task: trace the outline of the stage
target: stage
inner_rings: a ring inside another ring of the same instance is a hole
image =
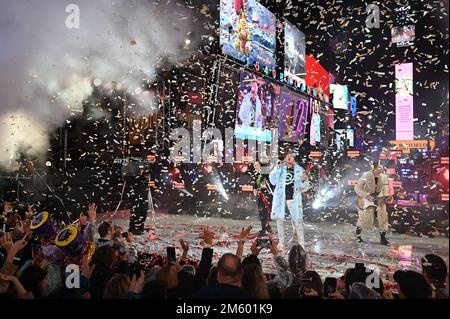
[[[388,247],[379,244],[379,234],[376,230],[363,232],[363,239],[367,242],[360,245],[354,241],[354,226],[347,224],[335,224],[328,222],[319,223],[305,223],[305,231],[306,249],[309,255],[308,268],[316,271],[324,278],[328,276],[337,277],[343,275],[346,269],[353,266],[357,262],[364,263],[370,268],[375,267],[379,269],[384,282],[392,282],[392,273],[398,269],[409,269],[421,272],[420,258],[429,252],[439,255],[448,262],[449,256],[449,238],[429,238],[393,233],[387,234],[392,246]],[[189,257],[195,259],[200,258],[202,246],[200,237],[205,226],[210,227],[215,233],[213,262],[217,262],[219,256],[226,252],[236,252],[238,238],[241,228],[253,225],[251,238],[255,239],[260,228],[260,222],[255,218],[250,218],[246,220],[235,220],[217,217],[199,217],[188,215],[178,215],[159,213],[155,214],[156,230],[151,236],[146,235],[137,237],[137,250],[165,255],[167,246],[176,246],[178,257],[182,251],[178,240],[182,238],[190,243]],[[267,249],[262,251],[260,255],[265,273],[276,273],[271,253]],[[124,212],[116,215],[113,220],[114,224],[128,227],[128,213]],[[289,247],[293,244],[291,223],[285,221],[286,240],[290,240],[285,252],[287,255]],[[250,253],[251,240],[244,247],[244,256]],[[272,229],[276,230],[276,224],[272,222]],[[146,220],[151,222],[151,217]]]

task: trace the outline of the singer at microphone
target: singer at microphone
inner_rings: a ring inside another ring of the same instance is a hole
[[[304,170],[300,165],[296,164],[294,155],[288,152],[283,163],[280,159],[276,166],[269,175],[269,180],[275,187],[272,206],[271,219],[277,221],[277,227],[278,237],[282,250],[284,247],[284,231],[285,209],[287,207],[292,219],[299,244],[304,247],[303,215],[302,200],[302,193],[308,191],[310,184]]]

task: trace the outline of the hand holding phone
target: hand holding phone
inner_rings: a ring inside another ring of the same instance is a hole
[[[175,247],[167,247],[167,257],[168,263],[175,263],[176,261],[176,254]]]
[[[302,295],[310,293],[312,288],[312,279],[310,278],[306,279],[303,279],[301,280],[300,291],[299,290],[301,296]]]
[[[337,279],[335,278],[330,277],[326,277],[324,283],[324,297],[326,298],[331,294],[335,292],[337,288]]]

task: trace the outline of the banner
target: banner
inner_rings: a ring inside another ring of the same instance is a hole
[[[403,153],[408,154],[410,153],[411,149],[427,149],[434,150],[436,147],[436,142],[433,140],[397,140],[395,141],[389,141],[389,142],[394,148],[396,150],[402,151]]]
[[[404,64],[395,65],[395,72],[396,104],[396,140],[414,140],[414,129],[413,118],[414,114],[413,97],[413,63],[408,63]]]
[[[317,96],[321,101],[329,102],[330,92],[330,75],[317,60],[313,57],[306,55],[306,86],[311,88],[317,91]]]

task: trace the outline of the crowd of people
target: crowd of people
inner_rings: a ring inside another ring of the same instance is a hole
[[[251,226],[240,231],[237,251],[223,254],[214,264],[214,232],[206,227],[202,235],[203,250],[199,262],[188,258],[189,243],[181,238],[182,257],[173,259],[160,256],[152,263],[143,263],[141,253],[136,250],[134,235],[109,221],[97,222],[97,209],[95,204],[91,204],[86,212],[81,213],[76,225],[86,244],[82,250],[70,252],[55,244],[55,239],[47,236],[37,236],[30,226],[36,215],[32,208],[17,210],[6,202],[0,221],[0,293],[0,299],[397,299],[448,299],[448,273],[445,261],[437,255],[429,254],[422,257],[422,272],[398,270],[393,275],[398,287],[398,293],[385,287],[383,281],[364,265],[358,264],[353,268],[348,269],[342,277],[324,281],[314,269],[308,269],[308,254],[300,244],[293,245],[286,257],[279,249],[276,240],[269,241],[264,245],[257,241],[250,242]],[[262,262],[258,257],[262,249],[270,250],[276,265],[276,274],[269,278],[263,272]],[[74,277],[73,269],[79,269],[79,278]],[[244,248],[251,249],[247,256]]]

